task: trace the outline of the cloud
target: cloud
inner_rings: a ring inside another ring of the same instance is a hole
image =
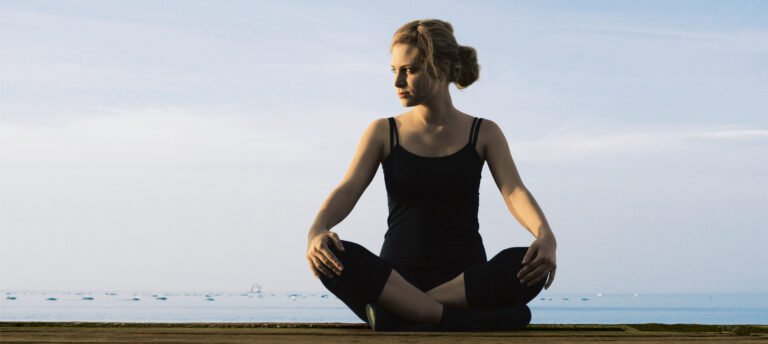
[[[768,130],[722,130],[718,131],[711,131],[693,132],[672,134],[673,137],[684,138],[694,138],[717,139],[740,139],[759,138],[768,136]]]
[[[577,32],[607,35],[614,35],[632,37],[659,38],[698,40],[727,40],[733,38],[735,34],[730,34],[714,32],[706,32],[688,31],[669,29],[655,29],[631,27],[611,26],[559,26],[561,27],[545,28],[548,31],[554,31],[575,33]]]
[[[290,126],[290,131],[276,121],[267,121],[265,116],[230,113],[200,113],[187,109],[169,107],[140,109],[106,109],[97,115],[79,116],[58,124],[0,123],[0,167],[42,166],[180,166],[229,165],[268,165],[313,161],[327,155],[316,134],[308,131],[317,130],[312,126]],[[667,153],[693,149],[703,141],[765,140],[768,136],[768,129],[737,129],[720,127],[712,129],[679,129],[659,128],[648,130],[623,130],[606,133],[601,133],[590,130],[575,131],[571,129],[557,130],[533,140],[510,140],[509,145],[514,158],[519,161],[564,162],[616,155],[628,155],[640,153]]]
[[[548,162],[560,162],[585,159],[608,155],[620,154],[624,155],[644,152],[657,153],[665,153],[695,148],[695,140],[763,140],[768,138],[768,130],[758,129],[705,129],[671,130],[660,129],[655,131],[631,131],[608,133],[603,134],[586,132],[553,132],[539,139],[524,141],[511,141],[509,144],[516,160]]]
[[[111,166],[142,165],[167,166],[224,164],[231,165],[277,163],[312,160],[320,158],[315,144],[295,139],[302,136],[300,128],[293,128],[292,132],[282,132],[265,124],[263,117],[234,114],[202,114],[179,108],[128,110],[120,109],[106,110],[104,114],[78,117],[54,126],[8,123],[0,123],[0,166],[8,167],[64,165]]]

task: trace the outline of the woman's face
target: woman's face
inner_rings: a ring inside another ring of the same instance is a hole
[[[437,84],[421,67],[418,56],[418,51],[416,47],[412,45],[399,43],[393,46],[391,64],[392,70],[395,75],[395,81],[394,85],[403,106],[413,106],[425,103],[428,100],[436,93],[438,89]]]

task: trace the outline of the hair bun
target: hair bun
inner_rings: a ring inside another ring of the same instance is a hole
[[[477,60],[477,53],[474,48],[467,46],[459,46],[458,55],[459,53],[460,67],[458,75],[455,80],[456,85],[460,89],[467,87],[478,79],[480,67]]]

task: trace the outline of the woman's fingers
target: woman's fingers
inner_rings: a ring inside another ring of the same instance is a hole
[[[545,284],[545,289],[548,289],[549,287],[552,283],[554,279],[555,274],[556,266],[550,271],[549,275],[549,279],[546,285]]]
[[[341,239],[339,239],[338,234],[334,233],[333,234],[332,238],[334,239],[336,246],[339,250],[345,250],[341,241]]]
[[[307,256],[307,260],[309,264],[310,268],[310,269],[315,276],[316,278],[320,278],[319,274],[318,274],[317,270],[314,265],[314,264],[310,258],[308,257]]]
[[[537,259],[540,257],[536,257],[531,261],[529,261],[521,268],[517,274],[517,277],[522,280],[529,276],[530,272],[537,268],[539,266],[543,263],[542,259]]]
[[[522,260],[522,264],[526,264],[530,262],[534,257],[537,250],[538,250],[538,246],[533,244],[528,248],[528,249]]]
[[[530,286],[534,284],[540,280],[545,277],[546,272],[550,269],[544,264],[538,266],[535,270],[528,274],[529,275],[522,280],[521,281],[522,283],[526,283],[527,286]]]
[[[335,276],[334,272],[329,269],[321,260],[318,256],[313,256],[313,260],[315,264],[315,267],[319,270],[325,275],[330,278],[334,278]]]
[[[318,250],[322,255],[324,259],[323,260],[329,268],[331,268],[336,271],[340,274],[343,267],[341,263],[333,253],[327,248],[322,248]]]
[[[315,257],[313,257],[310,261],[311,267],[315,275],[319,280],[321,277],[321,273],[326,276],[330,276],[329,273],[322,263],[317,262]]]

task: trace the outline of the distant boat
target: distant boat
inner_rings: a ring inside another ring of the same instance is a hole
[[[250,292],[255,293],[261,293],[261,291],[262,287],[258,284],[253,284],[251,288]]]
[[[50,297],[45,300],[53,301],[56,301],[57,299],[53,297]]]
[[[167,300],[167,297],[156,297],[156,300]]]
[[[16,300],[16,297],[14,296],[7,296],[7,299],[10,300]]]
[[[81,299],[86,300],[94,300],[94,298],[92,297],[84,297]]]

